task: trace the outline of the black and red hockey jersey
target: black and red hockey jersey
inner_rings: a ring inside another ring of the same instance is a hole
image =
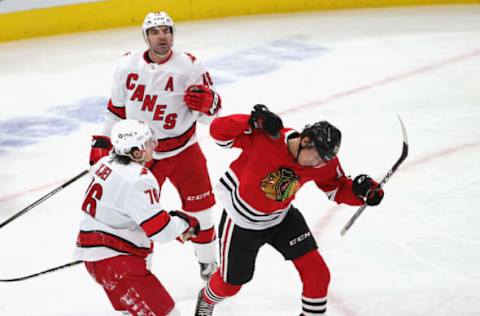
[[[231,218],[238,226],[248,229],[260,230],[275,226],[284,219],[295,195],[302,185],[309,181],[314,181],[319,188],[334,202],[352,205],[362,205],[363,201],[352,192],[352,180],[345,175],[337,157],[319,167],[303,167],[298,164],[288,148],[287,141],[298,132],[288,128],[283,128],[279,139],[273,139],[260,130],[251,130],[248,124],[249,115],[236,114],[228,116],[216,118],[210,126],[210,133],[218,145],[228,148],[234,147],[242,149],[240,156],[232,163],[216,187],[216,195],[223,205]]]

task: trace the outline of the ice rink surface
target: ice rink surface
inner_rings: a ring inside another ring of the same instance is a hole
[[[191,52],[207,65],[223,98],[223,114],[248,113],[254,104],[263,103],[282,115],[285,125],[300,129],[307,123],[327,119],[344,132],[340,158],[345,171],[353,176],[364,172],[381,179],[401,152],[401,132],[396,115],[403,117],[410,139],[410,156],[386,186],[386,197],[379,207],[367,209],[344,238],[339,236],[340,230],[356,209],[348,206],[337,206],[313,185],[307,185],[300,191],[294,204],[302,211],[315,235],[321,252],[332,272],[328,311],[330,316],[432,316],[480,316],[480,9],[478,5],[463,6],[416,7],[241,17],[177,24],[176,49]],[[55,187],[88,167],[90,135],[99,133],[116,57],[128,51],[143,50],[145,46],[138,27],[12,42],[0,44],[0,91],[1,95],[0,138],[0,222],[9,217]],[[70,261],[81,212],[79,208],[88,179],[84,178],[0,230],[0,279],[26,275]],[[95,284],[81,265],[19,283],[0,283],[0,316],[115,315],[101,288]],[[237,296],[217,306],[215,316],[299,315],[301,283],[291,263],[284,261],[272,248],[264,247],[260,253],[254,278]],[[174,243],[156,246],[153,270],[173,296],[182,315],[193,315],[196,293],[202,286],[191,246]],[[203,125],[199,131],[202,146],[207,157],[212,180],[216,181],[239,152],[220,148],[208,137],[207,128]],[[180,201],[171,185],[167,184],[162,192],[162,203],[167,210],[179,207]]]

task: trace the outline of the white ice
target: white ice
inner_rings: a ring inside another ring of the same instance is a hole
[[[177,24],[176,48],[193,53],[208,65],[224,101],[224,113],[249,112],[253,104],[263,103],[281,114],[286,125],[300,129],[307,123],[327,119],[344,132],[340,158],[347,174],[369,173],[380,180],[399,156],[401,149],[401,132],[396,115],[403,117],[410,139],[410,156],[387,185],[385,199],[379,207],[367,209],[344,238],[338,233],[357,208],[336,205],[312,185],[305,186],[298,195],[295,204],[305,215],[332,274],[328,308],[328,315],[345,316],[480,315],[480,48],[480,5],[415,7],[241,17]],[[85,107],[84,111],[100,116],[103,108],[90,106],[108,97],[114,60],[126,51],[145,49],[139,28],[120,29],[36,39],[0,44],[0,151],[0,221],[4,220],[87,167],[90,135],[100,132],[102,124],[96,120],[80,121],[77,114],[66,117],[62,110]],[[0,279],[27,275],[70,261],[80,215],[79,207],[87,181],[85,177],[0,230]],[[100,287],[94,283],[81,265],[17,283],[0,283],[0,315],[96,315],[115,315]],[[218,305],[214,315],[299,315],[301,283],[292,265],[269,247],[264,247],[259,254],[254,279],[235,297]],[[191,247],[173,243],[156,247],[153,270],[171,293],[183,315],[192,315],[197,291],[202,287]],[[216,147],[203,126],[199,132],[213,182],[217,180],[238,153]],[[31,121],[31,117],[45,119],[52,134],[38,137],[35,144],[19,147],[20,141],[29,140],[17,129],[43,130]],[[180,201],[169,183],[162,192],[162,202],[166,209],[179,207]],[[55,119],[60,117],[78,126],[63,135]],[[6,128],[14,122],[17,130]]]

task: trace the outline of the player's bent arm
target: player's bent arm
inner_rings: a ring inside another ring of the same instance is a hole
[[[218,145],[225,148],[232,148],[230,147],[242,148],[246,145],[248,141],[246,138],[251,133],[251,129],[248,123],[249,115],[241,114],[228,115],[230,116],[219,117],[215,118],[210,125],[210,133],[213,138]]]
[[[153,216],[140,223],[140,226],[145,232],[148,237],[153,240],[161,243],[165,243],[177,238],[183,234],[184,232],[188,230],[189,226],[185,221],[180,218],[174,216],[170,216],[166,211],[162,210]]]
[[[339,204],[345,204],[353,206],[358,206],[363,204],[364,203],[362,199],[361,199],[353,192],[352,187],[352,179],[348,178],[344,176],[338,181],[338,185],[337,187],[334,201],[338,203]]]
[[[338,204],[345,204],[354,206],[357,205],[361,205],[364,203],[362,199],[357,196],[353,191],[352,186],[352,179],[346,176],[339,162],[338,163],[338,158],[334,158],[333,165],[329,166],[330,170],[330,175],[324,176],[315,181],[318,188],[325,192],[330,200],[334,201]]]
[[[192,110],[203,114],[207,116],[217,116],[222,106],[222,99],[215,89],[213,81],[209,73],[200,61],[191,54],[182,55],[189,68],[189,79],[185,80],[186,88],[183,99],[185,104]]]
[[[150,173],[140,175],[138,180],[134,181],[129,188],[125,202],[125,208],[129,214],[150,239],[163,243],[168,242],[179,237],[182,241],[192,238],[190,237],[180,238],[188,232],[192,225],[198,225],[198,221],[195,223],[190,221],[183,216],[169,213],[161,208],[159,201],[158,186],[153,182],[156,181]]]

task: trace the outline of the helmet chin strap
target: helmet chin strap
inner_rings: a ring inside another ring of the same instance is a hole
[[[298,160],[300,153],[303,149],[307,148],[307,146],[303,146],[302,143],[302,138],[300,135],[300,138],[297,152],[296,159],[297,163],[298,161]]]
[[[302,143],[300,143],[298,148],[296,157],[296,161],[298,164],[298,160],[301,150],[305,149],[304,148],[301,144]]]

